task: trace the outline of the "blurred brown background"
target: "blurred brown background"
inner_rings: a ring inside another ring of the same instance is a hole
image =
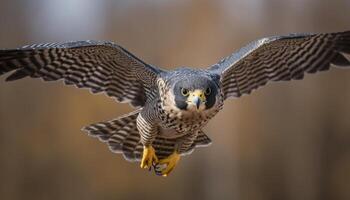
[[[185,157],[170,177],[162,178],[139,168],[138,164],[126,162],[121,155],[111,154],[106,145],[80,131],[82,126],[95,122],[114,118],[132,110],[128,105],[118,104],[103,95],[94,96],[85,90],[79,90],[56,83],[43,83],[39,80],[27,79],[7,84],[0,78],[0,199],[52,199],[105,199],[220,199],[265,200],[277,199],[306,200],[330,199],[335,200],[350,200],[350,71],[334,70],[314,76],[307,76],[305,80],[268,85],[249,96],[226,102],[225,109],[210,122],[206,129],[213,141],[212,147],[198,149],[190,156]],[[149,63],[170,69],[176,66],[209,66],[250,41],[265,36],[286,34],[292,32],[328,32],[350,30],[350,0],[254,0],[248,1],[212,0],[142,0],[109,1],[99,0],[20,0],[12,1],[0,0],[0,48],[11,48],[30,43],[53,42],[90,39],[115,41]]]

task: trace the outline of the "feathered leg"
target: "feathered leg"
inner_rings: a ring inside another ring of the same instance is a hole
[[[187,134],[179,139],[176,146],[175,150],[169,157],[159,160],[158,164],[156,166],[155,170],[156,174],[161,175],[165,177],[169,175],[173,170],[178,163],[180,159],[181,154],[187,152],[194,142],[198,134],[198,131],[197,131]],[[164,168],[163,165],[167,165]]]
[[[150,112],[147,108],[142,110],[142,111],[137,118],[137,127],[140,133],[141,138],[141,142],[143,145],[143,153],[141,162],[140,167],[145,169],[149,169],[151,168],[153,164],[157,164],[158,163],[158,159],[156,155],[155,150],[152,146],[152,143],[158,132],[158,127],[154,116],[151,111]]]

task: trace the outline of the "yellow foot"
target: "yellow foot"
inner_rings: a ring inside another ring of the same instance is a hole
[[[168,157],[159,161],[155,169],[156,174],[161,175],[165,177],[169,175],[175,167],[180,159],[180,154],[179,154],[176,152],[175,152]],[[166,165],[165,168],[161,166]]]
[[[145,169],[149,169],[151,168],[153,163],[158,163],[158,159],[155,153],[155,149],[151,146],[145,147],[147,146],[144,146],[143,155],[141,162],[140,167]]]

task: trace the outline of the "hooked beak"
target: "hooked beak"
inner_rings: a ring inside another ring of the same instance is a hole
[[[188,98],[188,99],[191,104],[195,105],[198,110],[201,104],[206,102],[206,98],[203,91],[201,90],[196,90],[192,92],[190,92],[190,94]]]
[[[198,110],[201,103],[201,101],[199,97],[195,96],[194,98],[193,96],[192,103],[197,106],[196,107]]]

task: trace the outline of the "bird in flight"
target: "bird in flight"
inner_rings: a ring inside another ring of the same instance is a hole
[[[111,150],[116,153],[122,153],[127,161],[140,161],[141,168],[151,169],[153,167],[156,174],[166,176],[172,171],[179,161],[181,156],[191,153],[196,147],[207,146],[211,143],[210,139],[202,130],[209,120],[221,110],[226,99],[240,97],[272,81],[285,81],[302,79],[306,73],[314,73],[327,70],[332,66],[347,67],[350,63],[346,54],[350,54],[350,31],[345,32],[318,34],[295,34],[263,38],[252,42],[219,62],[205,69],[195,69],[184,67],[169,71],[157,67],[144,62],[120,46],[111,42],[91,41],[79,41],[63,43],[52,43],[28,45],[21,48],[5,50],[0,50],[0,75],[14,71],[5,81],[13,81],[29,76],[33,78],[40,78],[45,81],[63,80],[66,85],[74,85],[79,88],[88,88],[93,93],[103,93],[122,103],[129,103],[136,108],[133,112],[109,121],[92,124],[83,128],[90,136],[94,136],[107,143]]]

